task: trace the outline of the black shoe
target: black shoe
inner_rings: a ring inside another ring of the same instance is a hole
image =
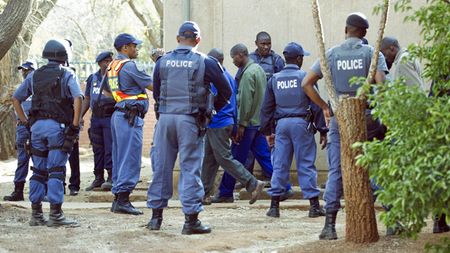
[[[234,202],[234,198],[232,197],[227,197],[215,196],[211,199],[211,203],[232,203]]]
[[[293,197],[294,195],[294,193],[292,189],[290,189],[284,193],[280,196],[280,202],[281,202]]]
[[[110,210],[111,212],[115,212],[115,211],[117,204],[118,195],[116,193],[114,196],[114,201],[113,199],[112,205]]]
[[[265,214],[270,217],[279,218],[280,216],[279,204],[280,200],[280,196],[272,196],[270,210],[269,208],[268,212]]]
[[[97,172],[93,172],[96,174],[94,181],[91,183],[92,184],[85,189],[87,191],[91,191],[96,188],[100,188],[105,181],[104,179],[103,172],[102,170],[101,173],[96,171]]]
[[[266,183],[263,181],[258,180],[257,183],[255,190],[251,193],[251,198],[249,202],[249,204],[254,204],[260,197]]]
[[[48,220],[44,217],[42,209],[42,204],[40,203],[36,203],[38,204],[32,204],[32,214],[29,223],[30,226],[42,226],[46,225]]]
[[[152,209],[152,216],[150,220],[147,225],[147,228],[151,230],[160,230],[163,218],[162,213],[163,215],[163,210],[162,208],[160,209]]]
[[[443,214],[439,216],[435,216],[434,220],[433,233],[442,233],[449,232],[450,230],[450,228],[446,222],[446,216],[447,215]]]
[[[23,201],[24,199],[23,193],[24,187],[25,182],[16,182],[15,185],[14,191],[8,196],[4,196],[4,201]]]
[[[49,219],[46,226],[51,227],[67,226],[70,227],[78,227],[80,226],[78,222],[76,220],[72,220],[65,217],[63,212],[61,209],[61,204],[50,204],[50,212]]]
[[[110,191],[112,188],[112,171],[111,169],[107,169],[108,176],[106,181],[102,184],[101,185],[101,189],[105,191]]]
[[[202,225],[200,220],[198,218],[198,213],[195,214],[185,215],[185,222],[182,230],[182,234],[188,235],[195,234],[204,234],[209,233],[211,232],[211,228],[207,226]]]
[[[128,192],[120,192],[119,194],[118,192],[118,197],[116,205],[113,212],[116,213],[128,214],[135,215],[141,215],[144,213],[143,212],[136,208],[130,203],[129,198],[130,193]]]
[[[324,209],[320,207],[320,205],[318,197],[314,197],[314,198],[309,199],[310,203],[309,215],[307,215],[311,218],[314,218],[322,216],[325,216],[325,211]]]
[[[327,210],[325,217],[325,224],[323,229],[319,237],[320,240],[336,240],[337,238],[337,234],[335,228],[335,226],[337,211],[332,212],[328,212]]]
[[[202,200],[202,204],[205,205],[211,205],[212,201],[211,197],[207,197],[205,196]]]
[[[79,191],[79,190],[74,189],[70,189],[70,193],[69,194],[70,196],[74,196],[78,195]]]

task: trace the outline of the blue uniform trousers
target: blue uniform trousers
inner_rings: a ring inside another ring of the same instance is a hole
[[[112,145],[111,122],[111,118],[109,117],[102,118],[92,117],[90,126],[89,131],[89,135],[93,150],[94,156],[94,173],[95,175],[99,174],[104,175],[104,169],[112,169]]]
[[[340,144],[339,127],[335,118],[336,117],[332,117],[330,123],[328,135],[327,151],[329,172],[328,173],[328,178],[324,195],[325,205],[325,210],[333,212],[339,210],[341,206],[340,201],[343,194],[343,189],[341,168],[340,151]]]
[[[233,157],[241,163],[245,165],[249,152],[251,151],[260,165],[263,171],[271,178],[273,172],[273,168],[271,162],[271,154],[267,142],[264,137],[259,131],[256,127],[247,127],[245,130],[244,135],[242,139],[239,144],[232,144],[232,151]],[[219,187],[219,197],[232,197],[236,181],[232,176],[225,172],[224,172],[221,183]],[[290,189],[290,185],[288,185],[287,189]]]
[[[179,153],[179,159],[180,171],[178,187],[179,197],[182,204],[182,209],[185,214],[194,214],[203,211],[203,207],[201,202],[204,195],[204,191],[201,179],[202,160],[203,148],[204,143],[203,138],[198,136],[198,129],[195,118],[189,115],[161,114],[156,127],[154,137],[154,146],[152,150],[153,168],[153,179],[148,191],[148,197],[147,206],[150,208],[165,208],[168,204],[168,200],[172,197],[173,191],[173,168]]]
[[[32,168],[33,172],[33,175],[30,179],[30,193],[29,198],[32,203],[40,203],[46,194],[46,183],[48,187],[47,194],[48,199],[51,204],[62,204],[64,200],[64,182],[66,166],[68,158],[68,153],[62,151],[61,148],[64,142],[64,133],[65,125],[50,119],[36,121],[31,128],[31,143],[33,148],[43,152],[49,152],[47,157],[33,154],[32,157],[34,167]]]
[[[144,120],[136,115],[133,127],[130,125],[125,117],[125,112],[115,111],[112,116],[111,121],[112,143],[112,162],[114,166],[112,169],[112,178],[113,182],[112,193],[115,194],[122,192],[132,192],[138,182],[140,176],[142,149]]]
[[[275,137],[275,148],[273,154],[273,172],[271,180],[271,188],[268,193],[272,196],[281,196],[287,189],[286,185],[289,183],[289,174],[292,162],[293,154],[295,158],[299,182],[304,198],[308,199],[319,196],[320,192],[317,186],[317,171],[314,164],[316,159],[316,145],[313,133],[309,132],[307,129],[308,122],[301,118],[284,118],[277,121]]]
[[[17,168],[15,172],[14,182],[17,183],[25,182],[28,172],[29,161],[30,157],[27,153],[24,146],[26,143],[30,138],[30,131],[23,125],[18,125],[16,128],[16,136],[17,158]]]

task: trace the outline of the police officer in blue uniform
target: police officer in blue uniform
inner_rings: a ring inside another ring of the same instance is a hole
[[[314,137],[315,131],[311,108],[311,101],[306,95],[301,87],[301,83],[307,72],[300,69],[303,62],[303,56],[310,55],[298,44],[292,41],[284,49],[283,54],[287,64],[281,72],[274,74],[269,81],[266,89],[264,101],[261,110],[261,130],[265,135],[270,136],[273,132],[273,126],[275,121],[275,148],[273,154],[273,171],[269,193],[272,197],[271,206],[266,216],[275,217],[280,217],[279,207],[280,197],[286,190],[286,186],[289,181],[289,173],[292,162],[292,156],[294,155],[296,162],[299,184],[302,190],[303,197],[310,200],[309,217],[313,218],[326,215],[324,210],[320,208],[319,201],[319,197],[320,191],[317,186],[317,171],[314,164],[316,159],[316,145]],[[327,138],[321,138],[321,142],[325,143]]]
[[[167,207],[168,201],[172,196],[173,183],[172,176],[174,164],[179,153],[180,168],[179,187],[179,196],[183,206],[182,210],[185,215],[185,222],[181,234],[197,234],[210,233],[211,229],[207,226],[202,225],[197,215],[203,210],[202,201],[204,191],[200,176],[202,167],[203,139],[207,124],[212,112],[212,101],[208,91],[210,83],[214,83],[218,93],[214,102],[214,108],[218,111],[225,106],[231,95],[230,85],[224,77],[222,69],[217,61],[197,51],[197,47],[200,40],[200,29],[196,22],[186,21],[179,28],[177,39],[179,45],[175,50],[164,55],[157,61],[154,72],[154,86],[153,95],[157,105],[157,111],[160,116],[155,130],[153,156],[153,180],[149,188],[147,206],[152,209],[153,215],[147,227],[152,230],[159,230],[161,225],[163,208]]]
[[[271,43],[271,37],[267,32],[263,31],[256,35],[255,45],[257,46],[257,49],[253,52],[249,54],[249,58],[253,60],[253,61],[261,66],[265,72],[267,80],[271,78],[273,74],[280,72],[284,67],[285,63],[281,56],[275,53],[271,48],[272,44]]]
[[[113,185],[112,192],[115,196],[112,206],[111,212],[137,215],[144,214],[140,210],[134,207],[129,200],[129,196],[137,184],[140,176],[142,150],[144,117],[148,110],[149,104],[146,89],[152,90],[152,78],[143,71],[138,70],[136,64],[132,59],[138,58],[138,46],[143,42],[135,38],[131,35],[126,33],[121,33],[115,38],[114,45],[118,53],[116,57],[109,65],[107,72],[109,88],[116,103],[114,112],[111,119],[112,143]]]
[[[4,196],[4,201],[23,201],[24,199],[23,193],[27,175],[30,156],[26,146],[30,139],[30,135],[29,126],[25,125],[20,121],[19,117],[16,116],[17,121],[16,130],[16,139],[17,161],[17,168],[15,172],[14,183],[15,187],[13,192],[8,196]],[[23,77],[25,79],[36,69],[36,65],[33,60],[28,60],[19,66],[18,65],[18,70],[20,70]],[[22,103],[22,107],[25,115],[29,115],[29,111],[31,107],[31,97]]]
[[[355,96],[359,85],[354,85],[350,86],[349,81],[353,76],[362,77],[367,77],[369,70],[372,56],[374,51],[373,47],[363,44],[362,40],[365,36],[369,25],[367,18],[361,13],[351,13],[347,18],[345,31],[346,39],[343,43],[328,50],[326,54],[332,75],[333,83],[335,87],[337,95],[346,95]],[[327,146],[329,173],[324,198],[325,202],[326,216],[325,225],[319,238],[323,240],[330,240],[337,239],[335,227],[335,222],[337,213],[341,206],[340,202],[343,192],[340,158],[340,141],[338,124],[335,118],[330,116],[330,110],[327,105],[320,97],[314,88],[314,84],[322,77],[322,73],[319,62],[320,61],[316,61],[307,75],[304,79],[302,85],[305,92],[311,100],[322,108],[326,118],[330,119],[330,127]],[[387,68],[383,55],[380,52],[379,56],[377,69],[374,80],[377,84],[385,81],[385,72]]]
[[[92,112],[90,127],[88,131],[89,137],[92,145],[94,156],[94,174],[95,178],[91,185],[86,188],[86,191],[90,191],[96,188],[101,188],[105,190],[111,190],[112,186],[112,156],[111,116],[114,111],[115,100],[108,96],[104,96],[103,91],[108,85],[102,80],[106,75],[106,71],[109,64],[112,60],[113,53],[109,51],[103,51],[96,58],[96,62],[100,68],[97,72],[89,76],[86,83],[85,98],[83,102],[82,118],[90,108]],[[107,171],[108,175],[107,180],[104,179],[104,171]]]
[[[43,51],[43,58],[48,59],[48,63],[31,74],[25,80],[18,88],[13,95],[13,103],[18,116],[22,124],[31,124],[31,150],[34,168],[32,166],[33,175],[30,179],[30,200],[32,204],[32,216],[29,224],[32,226],[45,225],[52,227],[61,226],[78,226],[78,222],[65,218],[61,208],[64,198],[64,183],[67,159],[79,132],[79,126],[81,107],[83,97],[77,77],[71,69],[67,68],[71,52],[68,41],[55,39],[47,42]],[[41,202],[44,198],[47,184],[48,188],[47,195],[50,204],[50,213],[48,222],[43,214]],[[24,113],[21,103],[33,94],[29,118]]]

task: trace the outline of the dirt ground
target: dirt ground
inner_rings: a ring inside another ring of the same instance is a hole
[[[181,236],[181,229],[184,221],[179,202],[175,200],[169,202],[170,208],[165,210],[162,229],[156,233],[145,228],[152,211],[145,207],[145,202],[139,199],[133,203],[144,211],[144,215],[134,216],[114,214],[109,211],[110,204],[109,200],[110,194],[99,192],[86,192],[82,190],[79,196],[74,197],[66,196],[66,203],[63,207],[66,216],[77,219],[82,225],[78,228],[63,228],[29,227],[28,222],[31,211],[29,201],[9,203],[0,200],[0,252],[170,252],[245,252],[340,253],[355,252],[370,253],[377,252],[388,253],[401,252],[414,253],[424,252],[424,245],[428,242],[436,242],[443,236],[450,237],[450,233],[435,235],[431,234],[432,222],[428,220],[428,225],[419,236],[418,240],[406,239],[398,237],[384,237],[385,229],[383,224],[378,224],[380,236],[379,242],[368,245],[354,245],[345,242],[344,212],[339,213],[336,226],[339,240],[333,241],[319,241],[318,237],[323,225],[324,218],[311,219],[307,217],[307,201],[291,200],[282,203],[281,218],[277,219],[266,217],[265,213],[270,204],[268,200],[259,201],[253,206],[248,205],[247,201],[238,201],[232,204],[225,204],[206,206],[200,217],[203,223],[212,225],[213,233],[206,235]],[[0,197],[12,190],[11,163],[0,163]],[[86,187],[92,179],[90,159],[82,159],[82,189]],[[142,188],[146,185],[151,173],[147,163],[142,171]],[[141,189],[133,193],[137,196],[145,197],[145,189]],[[48,216],[48,203],[44,203],[44,211]]]

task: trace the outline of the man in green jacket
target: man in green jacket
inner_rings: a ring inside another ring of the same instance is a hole
[[[233,64],[239,68],[236,78],[238,85],[238,114],[237,124],[233,140],[232,153],[235,159],[244,164],[250,151],[252,152],[261,166],[264,173],[270,178],[272,175],[273,169],[270,157],[270,151],[267,143],[264,138],[257,138],[262,135],[259,131],[260,121],[260,111],[267,83],[266,75],[262,67],[252,61],[249,57],[247,47],[242,44],[237,44],[231,49],[230,54],[233,59]],[[222,179],[218,195],[212,199],[212,203],[227,202],[233,202],[233,192],[236,181],[233,177],[225,172]],[[289,184],[288,189],[291,189]]]

